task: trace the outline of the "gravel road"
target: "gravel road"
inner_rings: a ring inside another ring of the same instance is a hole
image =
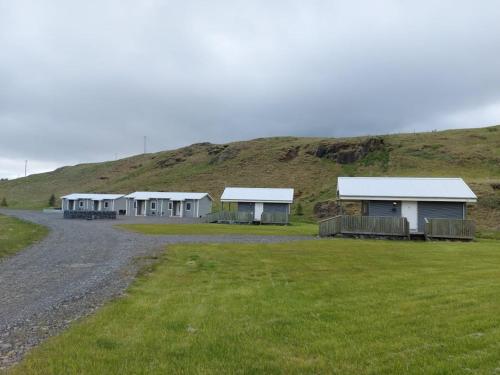
[[[5,368],[20,360],[28,350],[50,336],[58,333],[73,321],[92,312],[108,300],[121,294],[129,284],[140,267],[153,260],[158,253],[164,251],[165,245],[179,243],[211,243],[229,242],[233,243],[280,242],[303,239],[311,237],[257,236],[149,236],[129,232],[112,227],[116,224],[134,222],[147,222],[148,218],[121,218],[117,220],[88,221],[84,220],[64,220],[57,214],[46,214],[39,212],[7,210],[0,210],[1,213],[44,225],[51,229],[49,235],[42,241],[29,247],[17,254],[0,261],[0,369]]]

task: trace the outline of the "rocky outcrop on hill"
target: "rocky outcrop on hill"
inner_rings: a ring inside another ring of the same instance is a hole
[[[298,156],[300,148],[300,146],[293,146],[295,147],[290,147],[283,149],[278,159],[280,161],[290,161],[294,159]]]
[[[235,158],[239,153],[239,149],[235,147],[231,147],[228,145],[214,145],[208,148],[208,154],[212,156],[208,164],[216,164]]]
[[[383,138],[373,137],[362,141],[354,142],[345,141],[333,142],[321,142],[315,147],[307,151],[308,154],[319,158],[323,158],[335,161],[340,164],[347,164],[352,163],[366,156],[371,152],[376,151],[383,150],[385,146]]]
[[[313,212],[316,217],[322,219],[320,218],[325,218],[335,216],[340,214],[340,208],[338,204],[334,201],[321,201],[323,202],[318,202],[314,205]]]

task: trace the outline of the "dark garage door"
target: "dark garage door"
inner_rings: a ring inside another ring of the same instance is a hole
[[[425,218],[440,218],[459,219],[463,219],[463,203],[458,202],[418,202],[418,232],[424,232]]]

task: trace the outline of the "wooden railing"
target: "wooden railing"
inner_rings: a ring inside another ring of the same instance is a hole
[[[89,220],[100,219],[116,219],[117,215],[117,211],[93,211],[73,210],[65,210],[62,216],[66,219],[85,219]]]
[[[424,233],[426,238],[437,238],[460,239],[473,239],[475,235],[475,225],[472,220],[450,219],[437,219],[439,218],[429,219],[425,218],[425,231]]]
[[[285,225],[289,223],[289,216],[287,213],[273,212],[263,212],[261,216],[261,223],[264,224],[274,224]]]
[[[253,212],[247,212],[225,211],[221,211],[219,212],[211,213],[205,216],[205,221],[208,223],[212,223],[216,222],[221,223],[252,223],[254,218]]]
[[[338,234],[341,234],[341,220],[342,216],[336,216],[334,217],[328,218],[320,221],[319,224],[319,233],[320,237],[334,236]]]
[[[204,221],[208,223],[250,223],[254,222],[254,212],[222,211],[218,211],[220,212],[210,213],[204,217]],[[276,224],[285,225],[289,223],[289,215],[284,213],[274,213],[264,212],[261,216],[261,224]]]
[[[332,236],[339,234],[356,235],[391,236],[409,236],[409,225],[407,219],[403,217],[388,217],[341,215],[338,216],[326,219],[319,222],[319,232],[321,237]]]

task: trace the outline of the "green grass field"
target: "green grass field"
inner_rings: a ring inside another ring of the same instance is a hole
[[[45,237],[48,231],[45,227],[31,223],[26,222],[15,218],[0,215],[0,258],[13,254],[31,244]]]
[[[294,235],[313,236],[318,234],[318,225],[310,223],[293,223],[286,226],[272,225],[243,225],[221,224],[127,224],[117,225],[121,228],[144,234],[153,235],[280,235],[278,236]]]
[[[32,351],[21,364],[12,369],[12,374],[156,374],[179,373],[217,374],[222,373],[331,373],[354,374],[407,373],[430,374],[473,373],[495,374],[500,367],[500,254],[499,241],[485,241],[468,243],[436,242],[415,242],[337,239],[275,244],[176,245],[170,248],[152,270],[145,271],[129,290],[126,296],[110,303],[94,315],[75,325],[60,336],[51,339]]]

